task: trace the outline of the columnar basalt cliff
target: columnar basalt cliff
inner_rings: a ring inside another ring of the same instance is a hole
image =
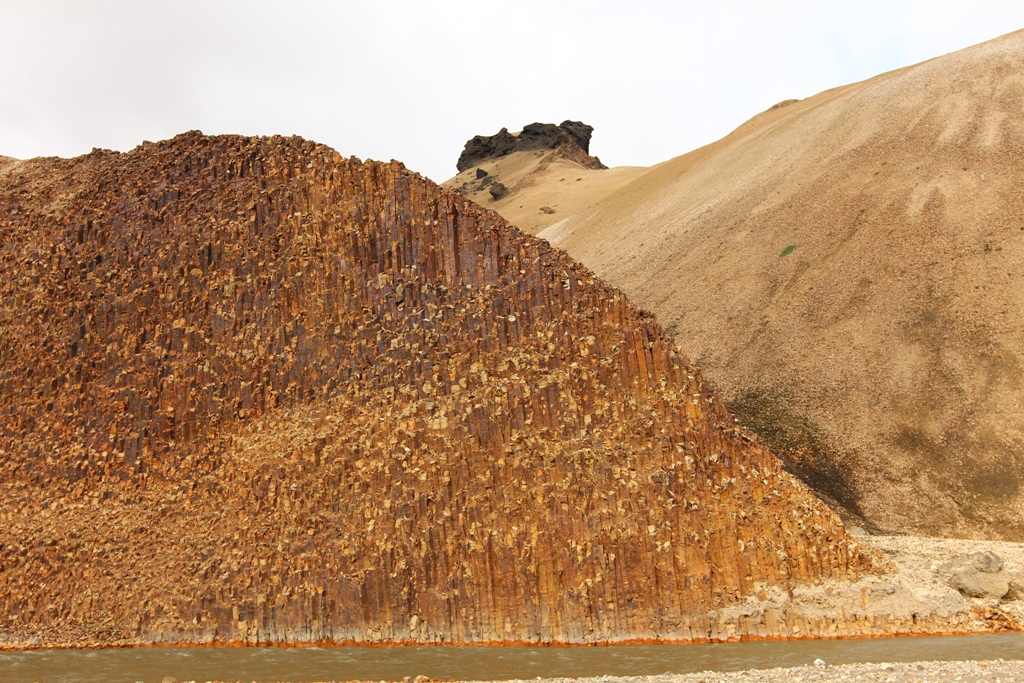
[[[10,645],[228,641],[481,642],[586,642],[887,631],[915,625],[861,622],[839,614],[808,621],[777,612],[727,610],[760,592],[825,579],[845,580],[880,571],[878,562],[847,536],[838,520],[735,421],[653,320],[560,251],[394,163],[359,162],[302,139],[188,135],[123,154],[100,151],[75,159],[14,162],[0,171],[0,295],[0,642]]]

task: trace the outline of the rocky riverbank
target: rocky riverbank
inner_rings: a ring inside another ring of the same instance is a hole
[[[1024,660],[996,661],[889,663],[854,664],[833,666],[827,665],[740,671],[736,672],[704,672],[682,675],[668,675],[645,677],[601,677],[585,679],[536,679],[528,683],[767,683],[855,682],[860,683],[998,683],[1024,680]]]
[[[817,682],[842,683],[1005,683],[1024,680],[1024,660],[1000,660],[991,661],[936,661],[905,663],[877,663],[834,665],[823,663],[803,667],[750,670],[734,672],[720,672],[708,671],[690,674],[649,676],[533,679],[505,683],[813,683]],[[169,683],[174,679],[165,679],[164,683]]]

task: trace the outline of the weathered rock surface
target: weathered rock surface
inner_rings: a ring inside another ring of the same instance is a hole
[[[3,645],[227,641],[482,642],[584,642],[886,631],[908,627],[885,619],[854,622],[834,613],[805,620],[774,609],[752,614],[726,609],[764,590],[875,574],[882,565],[846,533],[834,515],[741,428],[651,317],[547,243],[524,235],[501,219],[393,163],[360,162],[303,139],[219,137],[190,133],[124,154],[99,151],[79,158],[13,162],[0,175],[0,600]]]
[[[594,128],[581,122],[567,120],[558,125],[541,123],[532,123],[525,126],[520,133],[514,134],[503,128],[496,134],[491,136],[475,136],[467,142],[457,162],[458,171],[463,172],[486,160],[494,159],[521,151],[550,150],[559,150],[566,157],[588,168],[605,168],[598,158],[589,155],[589,146]]]

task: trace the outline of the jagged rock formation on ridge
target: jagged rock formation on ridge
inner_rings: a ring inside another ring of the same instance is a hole
[[[4,645],[175,642],[588,642],[909,630],[926,626],[832,615],[804,621],[781,613],[716,612],[771,588],[880,571],[875,559],[848,536],[836,518],[740,427],[650,316],[545,242],[524,235],[501,219],[393,163],[360,162],[303,139],[188,135],[123,154],[99,151],[79,158],[15,162],[0,172],[0,473],[0,640]]]
[[[487,160],[494,159],[518,152],[545,150],[557,150],[561,156],[568,158],[585,167],[599,169],[605,168],[600,159],[589,154],[589,146],[593,131],[593,127],[578,121],[567,120],[558,125],[541,123],[526,124],[520,133],[510,133],[505,127],[493,136],[475,136],[468,141],[456,164],[458,172],[468,170]]]
[[[534,234],[567,216],[583,210],[642,174],[646,169],[631,167],[606,168],[596,156],[589,155],[593,127],[579,122],[565,121],[560,125],[536,123],[528,124],[520,133],[509,133],[506,127],[493,136],[476,136],[468,141],[457,163],[459,173],[443,183],[444,187],[454,190],[477,203],[497,211],[508,220],[527,233]]]

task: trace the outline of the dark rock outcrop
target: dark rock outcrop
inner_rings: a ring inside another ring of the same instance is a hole
[[[590,156],[588,148],[594,128],[581,122],[568,120],[559,125],[540,123],[530,123],[517,135],[513,135],[504,127],[494,136],[475,136],[467,142],[457,164],[459,173],[487,159],[497,158],[519,151],[529,151],[551,149],[563,149],[570,158],[590,168],[605,168],[598,158]]]
[[[518,139],[503,127],[497,134],[490,136],[475,136],[466,143],[457,163],[457,170],[461,172],[477,164],[483,160],[508,155],[518,150]]]
[[[874,559],[848,536],[834,515],[735,422],[701,377],[650,316],[545,241],[526,236],[497,216],[393,163],[360,162],[299,138],[207,137],[193,133],[124,154],[100,151],[78,158],[16,162],[0,173],[0,610],[0,645],[183,642],[602,642],[638,639],[700,640],[891,629],[887,622],[857,623],[838,615],[806,619],[778,611],[729,610],[769,588],[879,571]]]

